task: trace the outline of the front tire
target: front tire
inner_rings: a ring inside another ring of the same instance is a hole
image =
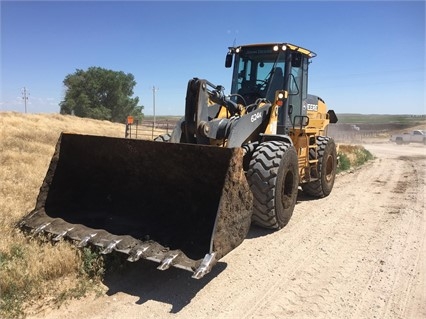
[[[307,183],[302,187],[304,192],[312,196],[321,198],[329,195],[334,185],[335,178],[337,165],[337,153],[335,144],[332,138],[323,136],[319,136],[317,139],[317,148],[318,170],[318,179],[312,182]]]
[[[278,141],[269,141],[260,144],[252,156],[247,173],[247,177],[250,188],[253,194],[253,209],[252,222],[264,228],[276,229],[280,229],[288,223],[292,215],[296,202],[298,190],[299,179],[297,154],[295,148],[289,143]]]

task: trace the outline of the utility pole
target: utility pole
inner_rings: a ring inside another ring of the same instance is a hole
[[[154,129],[156,126],[156,122],[155,107],[155,99],[156,91],[160,90],[154,86],[153,85],[152,91],[153,89],[153,115],[154,121],[153,119],[154,123],[153,122]]]
[[[22,97],[23,95],[22,99],[24,100],[25,109],[25,113],[27,113],[27,102],[29,93],[26,88],[27,87],[25,87],[21,89]]]

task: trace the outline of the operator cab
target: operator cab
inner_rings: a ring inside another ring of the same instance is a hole
[[[272,44],[260,44],[235,47],[230,47],[226,59],[225,66],[230,68],[234,59],[234,64],[231,88],[231,99],[235,102],[247,106],[262,100],[274,105],[277,91],[287,91],[288,97],[282,107],[279,108],[277,133],[286,133],[287,129],[295,125],[300,125],[300,119],[306,118],[306,108],[309,59],[317,55],[310,51],[288,43]]]

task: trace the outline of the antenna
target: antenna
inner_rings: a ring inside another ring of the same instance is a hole
[[[25,113],[27,113],[27,105],[28,95],[30,95],[26,88],[27,87],[23,87],[21,90],[22,95],[22,99],[24,100],[25,109]]]

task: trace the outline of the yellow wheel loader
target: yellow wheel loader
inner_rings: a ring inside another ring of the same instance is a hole
[[[252,222],[266,228],[280,229],[288,223],[293,213],[299,188],[314,197],[324,197],[330,194],[334,183],[337,162],[336,147],[332,139],[327,136],[327,126],[338,121],[335,112],[327,110],[323,99],[307,93],[309,60],[316,55],[311,51],[289,43],[270,43],[230,47],[226,56],[225,67],[234,67],[230,95],[225,95],[223,87],[215,85],[206,80],[195,78],[188,81],[184,115],[168,137],[155,139],[163,142],[62,133],[58,142],[34,209],[18,225],[33,234],[47,233],[54,242],[66,237],[80,246],[91,245],[101,247],[102,254],[118,251],[128,255],[128,261],[146,259],[159,263],[158,269],[164,270],[172,266],[193,272],[192,277],[198,279],[208,273],[218,260],[238,246],[245,238]]]

